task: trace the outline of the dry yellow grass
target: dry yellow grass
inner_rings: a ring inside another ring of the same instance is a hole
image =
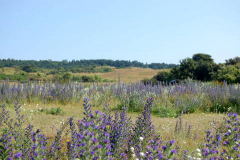
[[[0,70],[0,72],[6,74],[10,75],[14,75],[16,71],[16,69],[12,67],[4,67],[4,68]]]
[[[133,67],[132,68],[120,69],[114,69],[114,71],[113,72],[101,73],[77,73],[73,75],[99,75],[104,79],[108,79],[118,81],[118,77],[120,74],[120,81],[123,82],[127,83],[140,81],[141,80],[145,78],[151,78],[155,75],[160,71],[166,70],[164,69],[156,70],[143,68]]]
[[[195,150],[202,143],[205,136],[205,131],[208,129],[213,128],[213,123],[220,124],[223,120],[224,114],[213,114],[199,113],[197,114],[187,114],[182,116],[182,124],[181,131],[176,133],[175,130],[176,124],[179,118],[163,118],[155,116],[152,116],[152,120],[155,126],[156,132],[161,135],[161,139],[166,140],[175,139],[177,145],[179,145],[181,149],[187,149],[191,151]],[[49,137],[52,138],[57,134],[56,130],[61,128],[62,122],[66,122],[69,117],[74,117],[75,120],[79,120],[84,116],[83,113],[84,110],[81,104],[70,105],[58,105],[50,104],[52,105],[40,104],[38,106],[35,104],[27,104],[22,106],[21,113],[25,115],[25,127],[31,123],[36,130],[38,128]],[[47,114],[44,112],[38,112],[39,108],[49,109],[53,107],[61,107],[65,113],[62,115],[55,115]],[[140,113],[128,113],[128,115],[132,120],[134,123]],[[8,107],[8,109],[12,115],[14,115],[14,111],[13,107]],[[92,107],[92,111],[98,110],[102,110],[102,108],[98,108]],[[191,126],[190,131],[188,135],[188,127]],[[66,136],[62,137],[66,140],[67,138]],[[69,133],[69,129],[65,130]]]
[[[131,68],[117,69],[113,67],[111,67],[113,70],[113,72],[101,73],[84,73],[86,72],[80,73],[74,73],[74,75],[98,75],[105,79],[113,80],[117,82],[118,81],[118,77],[120,74],[120,81],[126,83],[128,83],[140,81],[145,78],[151,78],[159,72],[161,71],[168,70],[166,69],[160,69],[156,70],[152,69],[144,68],[133,67]],[[4,69],[4,73],[1,69],[1,72],[9,75],[12,75],[16,73],[16,72],[15,68],[11,67],[5,67]],[[49,79],[53,78],[53,75],[47,75],[47,79],[48,77]],[[31,75],[37,75],[37,73],[28,73]],[[45,76],[46,76],[44,73],[40,73]]]

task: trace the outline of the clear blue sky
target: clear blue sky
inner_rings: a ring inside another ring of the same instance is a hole
[[[196,53],[202,53],[211,54],[216,63],[222,63],[226,59],[240,56],[240,0],[133,0],[0,0],[0,59],[10,58],[28,60],[45,60],[50,59],[54,60],[91,59],[134,60],[150,63],[154,62],[179,63],[179,60],[189,57]]]

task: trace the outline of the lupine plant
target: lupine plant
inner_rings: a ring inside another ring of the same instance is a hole
[[[4,104],[1,106],[0,119],[0,155],[2,159],[42,159],[69,159],[73,160],[80,159],[86,160],[90,159],[97,160],[129,159],[132,160],[166,160],[170,159],[175,160],[179,159],[190,160],[196,159],[213,160],[218,159],[222,160],[227,159],[240,159],[239,150],[240,145],[239,142],[239,128],[240,124],[238,115],[235,113],[229,113],[225,124],[226,128],[222,128],[215,131],[210,129],[206,131],[206,140],[197,148],[195,153],[189,154],[188,150],[182,151],[177,145],[174,139],[167,141],[161,139],[159,135],[155,132],[154,125],[151,118],[151,112],[153,108],[154,98],[148,98],[145,104],[144,109],[138,117],[134,124],[127,114],[127,108],[123,107],[121,111],[116,111],[113,116],[110,109],[107,105],[102,112],[98,111],[93,112],[88,98],[84,98],[83,109],[84,107],[84,117],[78,121],[74,120],[74,117],[70,117],[67,122],[63,124],[62,128],[56,131],[56,136],[52,140],[44,135],[38,128],[36,131],[31,123],[24,128],[24,117],[21,113],[20,105],[15,104],[15,119],[11,117]],[[70,133],[66,136],[70,139],[65,141],[62,136],[66,128],[70,128]]]
[[[202,147],[201,152],[203,159],[218,159],[222,160],[227,159],[240,159],[240,134],[239,130],[240,125],[238,115],[235,113],[230,113],[228,114],[228,118],[226,121],[226,125],[224,130],[223,131],[219,131],[215,133],[214,134],[212,129],[206,131],[206,142]]]
[[[62,103],[60,104],[78,103],[82,101],[83,97],[88,97],[92,99],[93,106],[96,107],[104,105],[106,101],[114,101],[116,105],[111,107],[122,110],[126,106],[127,111],[136,112],[140,112],[144,110],[144,102],[149,97],[155,98],[153,112],[162,117],[175,117],[180,113],[192,113],[197,111],[212,112],[226,112],[230,106],[235,112],[240,112],[240,84],[234,85],[224,83],[222,85],[211,83],[188,81],[177,84],[158,83],[157,85],[138,83],[124,84],[126,83],[110,84],[111,83],[101,84],[94,83],[90,86],[85,86],[81,83],[62,84],[56,83],[49,83],[45,82],[43,83],[31,82],[19,83],[11,84],[7,81],[2,81],[0,84],[0,102],[12,103],[16,102],[21,103],[46,103],[44,104],[53,103]]]

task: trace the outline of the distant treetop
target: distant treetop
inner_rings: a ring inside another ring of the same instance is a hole
[[[74,60],[70,61],[64,60],[60,61],[44,60],[38,60],[40,61],[32,60],[25,60],[5,59],[0,59],[0,67],[9,67],[20,66],[22,67],[31,65],[34,66],[41,68],[48,69],[54,69],[65,68],[69,69],[76,68],[80,68],[102,66],[110,66],[119,68],[134,67],[146,68],[159,69],[168,69],[172,68],[177,65],[174,64],[158,63],[145,64],[141,62],[136,61],[116,60],[117,61],[104,59],[90,60]]]

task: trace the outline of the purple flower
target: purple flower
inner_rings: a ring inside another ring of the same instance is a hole
[[[21,158],[22,156],[22,154],[23,153],[19,152],[15,154],[16,159],[17,158]]]
[[[102,145],[97,145],[97,148],[102,148]]]
[[[86,144],[85,143],[81,143],[81,147],[84,147]]]
[[[163,145],[162,148],[164,150],[168,149],[166,148],[168,147]]]
[[[97,139],[95,137],[93,138],[92,139],[93,143],[97,143]]]
[[[170,142],[171,145],[175,143],[174,139],[173,141],[172,139]]]
[[[172,154],[176,154],[178,152],[174,149],[172,150],[171,151]]]

